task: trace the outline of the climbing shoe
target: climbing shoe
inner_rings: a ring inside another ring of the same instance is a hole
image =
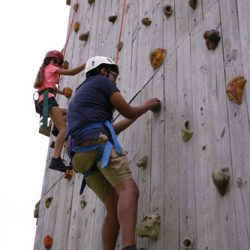
[[[61,157],[57,158],[52,158],[52,159],[49,166],[50,169],[57,170],[63,172],[65,172],[67,168],[67,167],[64,162],[61,158]]]
[[[133,246],[128,246],[122,249],[123,250],[138,250],[135,245],[131,245]]]

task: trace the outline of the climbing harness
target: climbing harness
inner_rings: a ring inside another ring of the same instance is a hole
[[[48,108],[48,93],[52,93],[52,90],[53,90],[54,93],[54,89],[46,89],[42,91],[38,91],[34,92],[33,99],[34,99],[36,112],[40,114],[40,124],[39,132],[47,134],[48,133],[44,131],[47,130],[49,126],[48,125],[48,119],[49,115]],[[39,99],[35,99],[35,97],[34,97],[37,92],[39,96],[43,95],[43,106],[42,111],[39,105]]]
[[[85,178],[93,174],[97,169],[97,161],[98,163],[101,159],[101,168],[103,168],[107,167],[113,146],[115,150],[118,155],[122,155],[122,148],[119,142],[116,134],[112,125],[109,121],[105,121],[104,123],[100,122],[98,122],[92,123],[79,129],[68,138],[69,150],[69,154],[71,158],[72,158],[75,153],[86,152],[90,151],[95,150],[97,151],[97,155],[95,161],[95,162],[92,167],[83,173],[83,179],[82,184],[80,190],[81,195],[86,185],[86,181]],[[86,132],[93,129],[97,128],[101,128],[103,125],[108,128],[109,131],[111,136],[112,141],[108,139],[107,139],[105,143],[100,144],[100,143],[91,144],[87,146],[72,146],[73,143],[71,138],[76,136],[81,132]]]

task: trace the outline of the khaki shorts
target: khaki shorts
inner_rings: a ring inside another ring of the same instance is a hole
[[[92,174],[86,178],[86,182],[88,186],[92,189],[101,200],[104,204],[107,197],[114,192],[114,187],[123,181],[128,179],[132,179],[132,175],[129,166],[128,161],[125,155],[119,156],[113,148],[110,156],[109,163],[105,168],[100,168],[100,161],[97,165],[97,170]],[[96,151],[90,151],[88,152],[76,153],[72,159],[72,163],[74,168],[77,172],[82,173],[86,171],[94,164],[96,156]]]

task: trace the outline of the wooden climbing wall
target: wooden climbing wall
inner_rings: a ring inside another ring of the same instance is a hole
[[[250,82],[250,0],[199,0],[195,10],[189,7],[188,0],[127,0],[122,35],[123,46],[119,53],[120,76],[117,84],[127,101],[148,82],[146,86],[134,100],[131,105],[139,104],[151,97],[158,97],[162,102],[162,110],[157,113],[148,112],[137,120],[127,131],[118,137],[127,151],[132,172],[140,190],[138,222],[151,212],[157,211],[161,217],[160,231],[157,241],[146,238],[138,238],[138,246],[151,250],[167,250],[192,249],[183,247],[183,241],[187,237],[193,240],[193,249],[201,250],[250,250],[250,162],[250,131],[249,127],[250,83],[246,83],[241,106],[231,102],[226,95],[226,85],[233,78],[242,74]],[[63,178],[62,174],[47,168],[53,149],[49,148],[42,190],[34,249],[43,250],[43,237],[49,233],[53,238],[53,250],[101,250],[101,226],[105,211],[103,205],[87,187],[81,197],[79,193],[82,176],[76,173],[70,181]],[[123,0],[97,0],[91,5],[85,0],[79,0],[79,7],[74,19],[81,24],[78,32],[71,31],[65,57],[73,68],[92,56],[99,55],[115,57],[120,28]],[[230,177],[229,185],[225,196],[220,196],[211,178],[214,168],[229,167]],[[152,69],[149,60],[149,53],[156,48],[164,48],[167,52],[164,64],[156,70]],[[222,37],[215,51],[207,49],[203,35],[206,30],[217,30]],[[74,77],[61,77],[61,87],[68,86],[74,89],[84,80],[84,72]],[[184,143],[181,136],[181,128],[185,120],[189,120],[194,135],[188,142]],[[146,169],[137,168],[136,162],[145,155],[150,158]],[[169,17],[164,16],[163,9],[167,4],[173,7],[173,14]],[[68,102],[65,97],[59,96],[58,101],[61,106],[67,107]],[[70,6],[69,25],[73,16],[73,6],[78,1],[72,0]],[[88,41],[80,41],[79,36],[88,31],[90,32]],[[152,22],[150,26],[144,26],[141,21],[145,17],[149,17]],[[49,207],[45,208],[45,200],[49,197],[54,197]],[[107,20],[112,15],[119,16],[114,24]],[[81,207],[81,200],[86,201],[86,207]],[[65,151],[63,156],[68,161]]]

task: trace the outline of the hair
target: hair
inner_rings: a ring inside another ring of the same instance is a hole
[[[37,74],[36,79],[34,83],[34,87],[37,88],[37,87],[41,86],[41,85],[43,82],[43,76],[44,68],[50,63],[51,59],[54,59],[50,57],[46,57],[43,62],[43,63],[39,69],[39,70]]]
[[[101,69],[104,68],[108,71],[113,71],[117,73],[118,75],[119,73],[118,66],[114,65],[104,64],[102,64],[97,67],[86,73],[86,77],[89,78],[87,77],[95,76],[99,74],[100,74]]]

